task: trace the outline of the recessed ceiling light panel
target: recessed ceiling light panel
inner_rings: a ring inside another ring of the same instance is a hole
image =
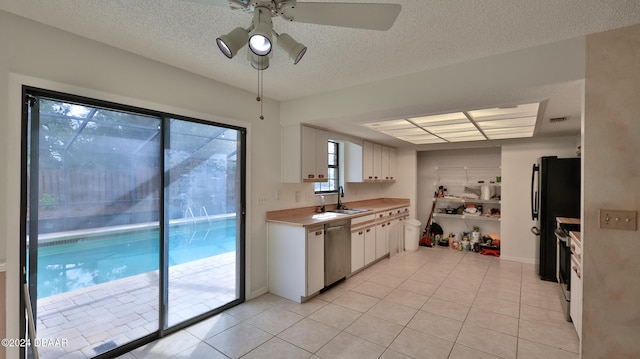
[[[404,120],[394,120],[363,124],[362,125],[401,140],[416,144],[489,140],[515,138],[532,137],[535,129],[539,103],[532,103],[509,107],[500,107],[417,117]]]

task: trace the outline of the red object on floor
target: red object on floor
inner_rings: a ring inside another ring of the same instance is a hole
[[[482,255],[493,255],[497,257],[501,256],[500,255],[500,249],[482,248]]]

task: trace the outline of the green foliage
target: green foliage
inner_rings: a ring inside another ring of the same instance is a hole
[[[53,210],[57,208],[59,203],[59,202],[58,198],[54,195],[53,194],[43,193],[40,199],[40,205],[45,209],[49,210]]]

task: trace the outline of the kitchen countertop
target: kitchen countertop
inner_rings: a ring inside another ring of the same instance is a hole
[[[348,202],[343,203],[348,208],[368,209],[370,211],[354,214],[345,214],[329,212],[335,208],[335,205],[327,205],[327,212],[321,213],[315,213],[318,206],[298,208],[274,211],[267,212],[267,222],[285,224],[306,227],[323,224],[345,219],[350,219],[362,216],[370,215],[379,212],[408,206],[410,203],[409,199],[391,198],[381,198],[376,199]]]
[[[560,217],[556,217],[557,222],[560,224],[561,224],[580,225],[581,223],[580,218],[576,218]]]
[[[570,236],[580,243],[581,241],[581,232],[574,231],[570,231]]]

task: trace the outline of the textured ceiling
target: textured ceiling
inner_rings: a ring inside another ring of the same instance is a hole
[[[274,18],[274,30],[288,33],[308,47],[305,57],[296,65],[277,47],[268,68],[264,73],[264,95],[280,102],[384,79],[391,78],[544,44],[629,25],[640,23],[640,0],[433,0],[429,1],[415,0],[349,0],[349,2],[389,2],[402,4],[402,9],[393,27],[385,32],[287,22],[279,18]],[[214,39],[238,26],[249,27],[251,16],[238,10],[204,4],[207,0],[188,1],[176,0],[0,0],[0,9],[31,19],[253,92],[257,89],[257,73],[246,60],[246,47],[231,61],[220,53]]]

